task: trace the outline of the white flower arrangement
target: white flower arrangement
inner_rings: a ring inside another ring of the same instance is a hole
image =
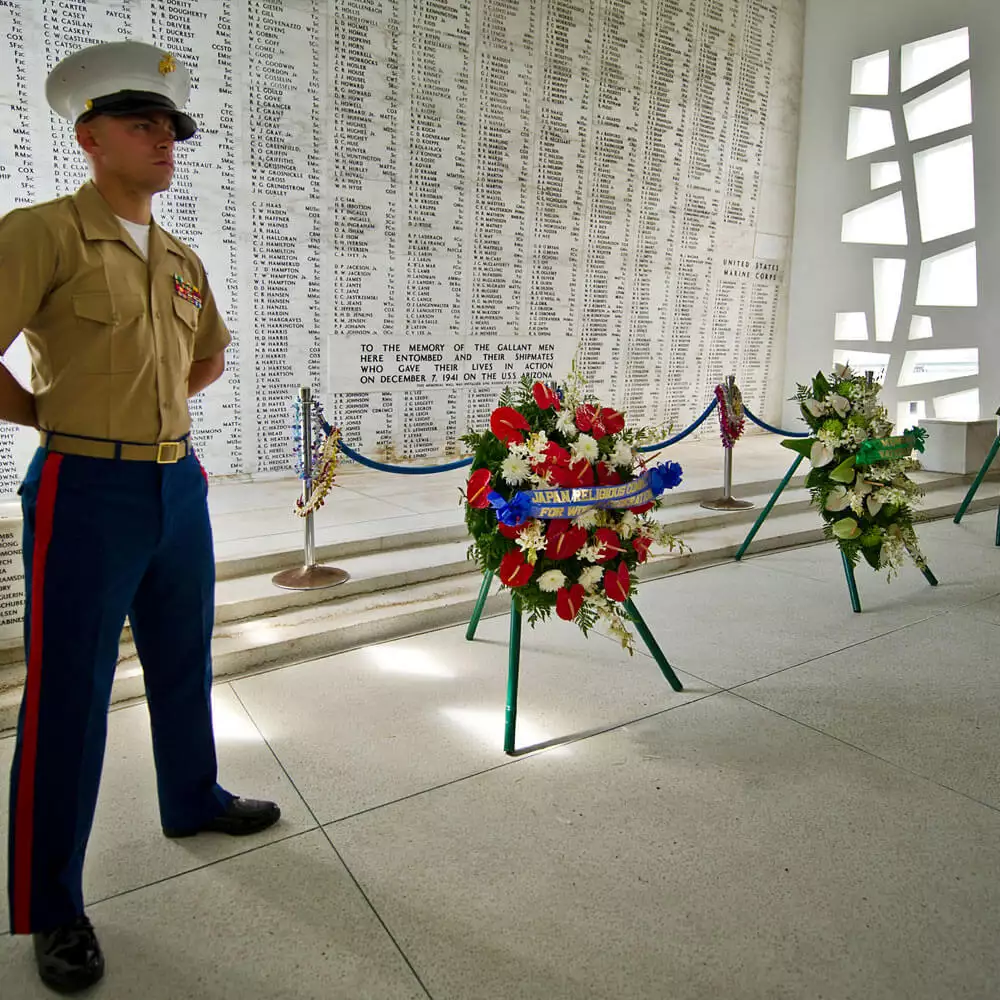
[[[550,570],[540,575],[538,579],[538,586],[543,592],[550,593],[555,593],[566,584],[566,576],[561,570]]]
[[[529,480],[532,474],[528,459],[512,452],[501,462],[500,471],[503,480],[513,486],[517,486]]]

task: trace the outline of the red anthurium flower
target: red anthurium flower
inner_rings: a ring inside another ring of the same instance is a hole
[[[467,485],[467,499],[469,506],[475,509],[483,509],[490,506],[487,497],[490,487],[491,475],[489,469],[482,468],[476,471],[469,478]]]
[[[576,461],[571,463],[568,469],[569,476],[566,486],[571,488],[588,487],[595,485],[595,479],[593,466],[585,458],[581,458]]]
[[[649,502],[649,503],[635,507],[629,509],[631,512],[637,515],[643,514],[653,509],[655,505],[653,502]]]
[[[545,451],[547,462],[553,465],[559,465],[568,466],[571,461],[571,455],[569,451],[553,441],[549,441],[547,445]]]
[[[597,412],[596,408],[590,404],[583,404],[577,408],[575,418],[576,426],[580,431],[585,433],[592,430],[594,418]]]
[[[545,553],[548,558],[555,560],[562,560],[575,556],[586,543],[588,536],[586,529],[573,526],[569,520],[554,520],[549,523],[546,533],[546,546]]]
[[[612,435],[621,433],[625,427],[625,417],[623,413],[610,408],[602,408],[600,415],[602,424],[607,433]]]
[[[623,561],[616,570],[610,569],[606,570],[604,578],[604,592],[610,601],[623,602],[628,599],[630,586],[630,578],[627,566]]]
[[[561,588],[556,595],[556,610],[559,617],[564,620],[571,621],[575,618],[583,604],[585,596],[584,586],[578,583],[569,588]]]
[[[499,407],[491,413],[490,424],[492,432],[502,441],[506,444],[515,443],[520,444],[524,442],[524,435],[520,432],[530,430],[530,425],[524,416],[512,407]]]
[[[560,409],[560,401],[557,392],[552,388],[539,382],[533,384],[532,390],[535,401],[541,410],[553,408],[557,413]]]
[[[602,563],[607,562],[619,555],[623,550],[621,546],[621,541],[616,531],[610,528],[600,528],[595,532],[594,541],[602,547],[602,553],[598,561]]]
[[[548,480],[552,487],[562,489],[573,487],[577,485],[576,478],[570,470],[569,466],[553,465],[547,466]]]
[[[603,462],[597,464],[597,476],[598,484],[603,485],[617,485],[622,483],[622,479],[617,470]]]
[[[647,536],[639,535],[632,540],[632,545],[638,556],[638,560],[641,564],[646,561],[653,540]]]
[[[604,410],[596,410],[592,420],[592,424],[590,434],[594,439],[599,441],[609,433],[604,423],[603,414]]]
[[[524,558],[520,551],[513,551],[506,554],[501,561],[499,569],[499,575],[502,582],[509,587],[516,588],[523,586],[528,583],[533,573],[533,568]]]
[[[519,535],[524,526],[523,524],[516,527],[509,526],[499,521],[498,526],[498,531],[501,536],[510,540],[515,540]]]

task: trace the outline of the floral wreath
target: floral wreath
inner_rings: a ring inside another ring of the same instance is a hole
[[[724,448],[731,449],[742,435],[745,427],[745,421],[742,396],[733,376],[729,376],[724,383],[717,385],[715,389],[715,396],[718,403],[718,408],[720,423],[720,434]]]
[[[925,491],[906,475],[921,466],[911,455],[913,449],[923,452],[925,431],[919,428],[891,438],[892,424],[879,400],[881,385],[870,377],[856,374],[849,367],[838,365],[829,377],[819,372],[810,386],[799,385],[794,399],[800,403],[802,414],[813,433],[808,439],[784,440],[782,444],[809,459],[812,468],[806,479],[813,503],[822,515],[826,537],[834,539],[853,567],[862,556],[874,570],[886,569],[889,579],[898,571],[907,553],[921,570],[927,568],[913,528],[913,508]]]
[[[465,492],[466,522],[474,541],[468,553],[485,572],[495,573],[516,597],[532,625],[555,612],[563,620],[576,622],[585,634],[601,620],[631,653],[634,644],[625,603],[636,590],[635,571],[654,543],[682,552],[685,546],[649,514],[660,506],[658,494],[681,483],[682,469],[671,461],[649,468],[642,462],[638,448],[657,439],[657,430],[627,430],[625,415],[586,396],[582,377],[575,367],[563,386],[522,380],[517,389],[506,388],[490,419],[490,430],[462,438],[475,455]]]
[[[303,518],[322,507],[335,482],[339,453],[340,431],[326,422],[321,403],[313,399],[311,403],[312,432],[311,436],[312,446],[307,467],[303,448],[302,431],[302,402],[297,397],[294,403],[293,446],[296,458],[297,475],[302,480],[311,477],[311,493],[308,502],[300,495],[296,501],[295,512]]]

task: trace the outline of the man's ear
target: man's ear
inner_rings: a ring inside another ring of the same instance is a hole
[[[100,124],[98,119],[92,119],[88,121],[77,123],[75,127],[76,137],[79,144],[85,153],[92,156],[97,152],[100,145]]]

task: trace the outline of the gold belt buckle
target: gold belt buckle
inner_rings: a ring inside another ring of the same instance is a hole
[[[169,441],[159,443],[156,460],[157,464],[175,464],[183,457],[182,452],[183,442]]]

